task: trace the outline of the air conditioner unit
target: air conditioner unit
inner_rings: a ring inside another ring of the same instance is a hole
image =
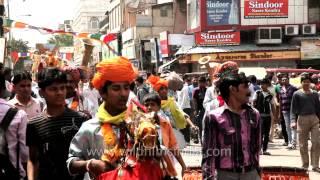
[[[285,35],[288,36],[292,36],[300,34],[299,33],[299,25],[286,25],[285,28]]]
[[[282,42],[282,28],[280,27],[260,27],[262,28],[257,28],[256,40],[256,44],[281,44]]]
[[[316,24],[307,24],[302,26],[302,31],[303,35],[311,35],[316,34]]]
[[[65,32],[72,32],[73,31],[71,25],[67,24],[65,24]]]

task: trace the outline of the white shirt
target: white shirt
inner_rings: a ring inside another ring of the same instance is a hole
[[[211,85],[213,86],[208,87],[206,91],[205,96],[203,103],[203,106],[206,110],[207,111],[213,110],[218,107],[219,107],[219,101],[217,99],[218,94],[217,93],[215,90],[215,85]]]
[[[31,98],[29,102],[25,105],[19,102],[19,101],[16,96],[11,100],[7,102],[17,108],[26,112],[29,120],[34,117],[41,113],[42,112],[40,102],[36,99],[32,97]]]
[[[99,100],[101,97],[98,91],[99,90],[94,89],[90,89],[90,87],[86,87],[88,88],[84,88],[83,91],[84,102],[83,101],[84,110],[88,111],[91,115],[93,117],[94,117],[98,110],[99,106]]]
[[[132,99],[136,101],[136,102],[140,102],[139,101],[137,97],[134,92],[130,91],[127,103],[127,107],[129,105]]]
[[[189,95],[189,88],[188,84],[185,84],[181,91],[178,92],[178,105],[183,109],[191,108],[190,101],[191,101]]]

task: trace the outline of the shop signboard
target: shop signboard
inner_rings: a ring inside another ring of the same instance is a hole
[[[239,24],[239,0],[207,0],[205,1],[206,5],[206,14],[207,20],[206,22],[207,26],[226,25],[235,25]]]
[[[199,33],[195,33],[195,40],[197,45],[208,45],[212,46],[225,45],[239,45],[240,43],[240,32],[207,32],[197,32]]]
[[[302,40],[301,43],[301,60],[305,60],[320,59],[320,39],[308,39],[306,40]]]
[[[168,57],[170,53],[170,50],[168,42],[168,31],[163,31],[165,32],[161,32],[160,35],[160,49],[162,57]]]
[[[282,1],[276,0],[245,0],[244,3],[244,18],[247,19],[267,18],[288,18],[288,0],[280,0]]]
[[[238,52],[222,53],[218,53],[206,54],[210,56],[211,56],[211,61],[215,62],[234,61],[260,61],[281,60],[297,60],[301,58],[300,53],[300,51],[296,50],[292,51],[266,51],[246,52]],[[193,54],[191,58],[191,61],[193,61],[197,62],[199,58],[200,58],[204,55],[201,54]]]

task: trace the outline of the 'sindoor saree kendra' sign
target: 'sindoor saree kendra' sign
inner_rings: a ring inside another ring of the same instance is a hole
[[[282,1],[276,0],[245,0],[244,3],[244,18],[246,19],[265,18],[287,18],[288,16],[288,0],[280,0]]]
[[[240,43],[240,32],[209,32],[211,33],[203,32],[198,32],[200,33],[195,33],[195,36],[196,44],[201,45],[217,45],[215,46],[222,45],[239,45]]]

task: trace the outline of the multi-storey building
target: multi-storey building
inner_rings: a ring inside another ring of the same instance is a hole
[[[105,10],[109,3],[105,0],[78,0],[76,7],[74,11],[74,17],[72,23],[72,29],[74,32],[87,33],[99,33],[100,28],[99,27],[100,20],[101,22],[105,16]],[[74,56],[74,60],[77,64],[81,64],[82,57],[83,53],[84,44],[83,43],[80,39],[75,38],[74,40],[75,52]],[[89,62],[89,65],[93,65],[100,61],[101,59],[101,55],[100,57],[102,47],[100,43],[95,43],[95,46],[93,50],[92,56]]]
[[[108,5],[106,0],[78,0],[77,6],[76,6],[73,20],[72,27],[74,31],[79,32],[95,33],[99,32],[99,22],[103,20],[105,14],[105,10],[107,6]]]
[[[200,71],[199,59],[204,56],[210,56],[213,62],[222,62],[230,60],[238,62],[241,67],[272,67],[276,68],[281,67],[307,67],[310,65],[320,65],[318,61],[320,58],[319,47],[320,41],[317,35],[320,23],[320,4],[318,0],[217,0],[188,0],[187,4],[188,14],[187,18],[188,26],[188,33],[193,34],[195,38],[195,44],[192,46],[184,46],[175,54],[179,57],[180,67],[188,66],[190,71]]]
[[[110,46],[115,49],[124,56],[130,59],[139,69],[150,70],[156,67],[158,61],[152,61],[152,50],[155,49],[155,45],[159,46],[159,37],[161,32],[168,31],[171,33],[182,33],[187,29],[186,13],[185,0],[180,0],[179,2],[176,0],[129,0],[125,1],[115,0],[110,0],[108,6],[105,18],[100,24],[100,31],[108,33],[118,33],[118,39],[110,43]],[[108,58],[114,56],[113,52],[104,47],[103,54],[104,58]],[[151,42],[158,42],[156,44]]]

